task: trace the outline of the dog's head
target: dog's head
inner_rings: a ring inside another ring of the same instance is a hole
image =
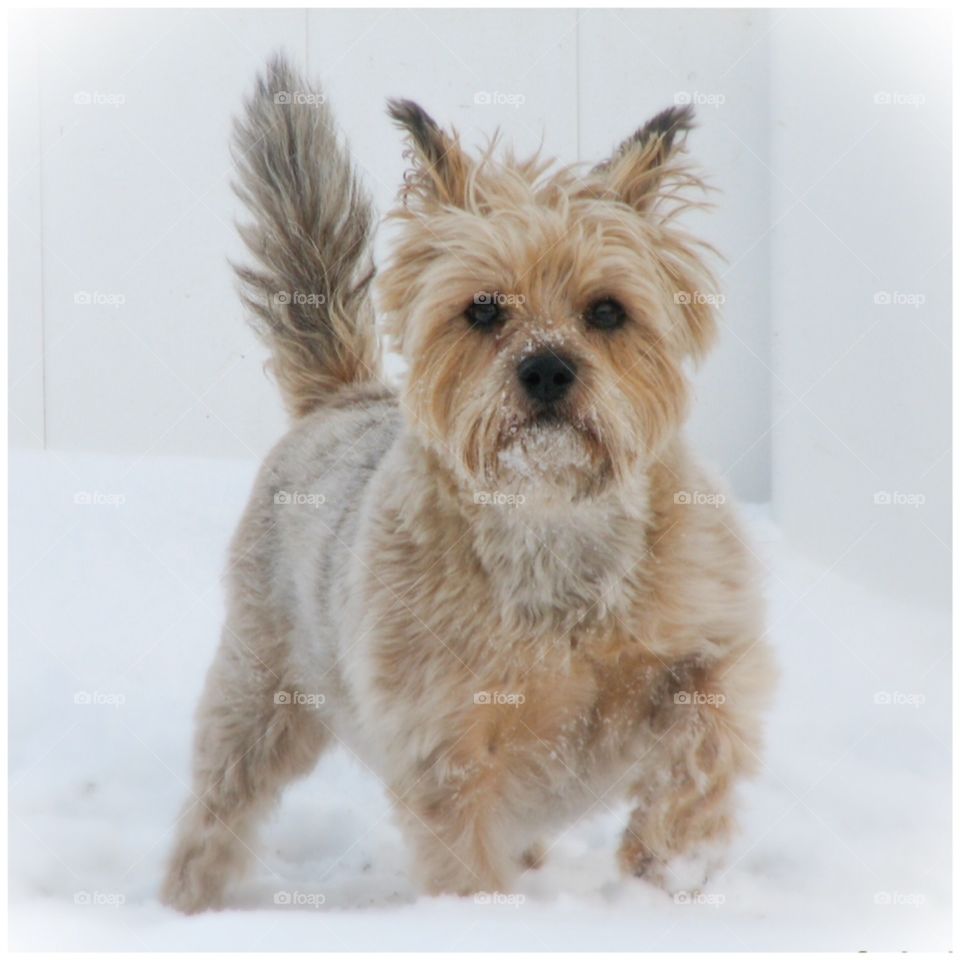
[[[685,415],[688,390],[683,363],[704,353],[714,333],[712,278],[702,259],[704,246],[675,226],[678,209],[694,204],[681,196],[685,188],[703,186],[681,159],[682,142],[693,118],[689,107],[663,111],[624,142],[609,159],[580,176],[573,167],[557,169],[535,157],[524,161],[497,152],[495,143],[477,159],[466,155],[455,132],[444,132],[420,107],[408,101],[393,101],[389,112],[407,133],[412,164],[395,218],[401,231],[390,263],[378,279],[389,334],[409,365],[403,405],[412,428],[466,480],[486,489],[535,483],[583,497],[625,480],[677,430]]]

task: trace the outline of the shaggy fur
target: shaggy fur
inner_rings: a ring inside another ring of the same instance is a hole
[[[258,266],[235,268],[242,283],[244,300],[273,355],[272,367],[287,406],[293,416],[304,416],[344,384],[377,379],[378,362],[373,313],[368,291],[373,275],[370,247],[373,219],[371,204],[355,175],[345,148],[338,144],[333,118],[322,93],[310,90],[277,58],[259,81],[243,117],[234,124],[234,158],[240,175],[235,190],[254,216],[254,223],[239,230]]]
[[[699,183],[680,155],[691,112],[667,110],[627,139],[609,160],[586,172],[513,157],[495,144],[476,158],[413,103],[392,101],[389,112],[407,134],[411,165],[395,216],[402,234],[377,284],[387,329],[411,371],[398,397],[381,382],[369,290],[370,213],[324,105],[276,102],[278,93],[309,89],[279,61],[270,66],[237,130],[241,192],[257,220],[244,234],[261,267],[241,271],[295,423],[264,464],[230,552],[228,617],[198,712],[192,794],[180,822],[162,898],[184,912],[223,906],[228,882],[248,858],[256,822],[289,781],[308,772],[324,749],[342,743],[384,780],[411,846],[415,873],[426,892],[462,894],[507,889],[518,872],[539,865],[558,831],[625,796],[634,806],[618,852],[623,870],[669,887],[680,882],[674,865],[717,850],[733,829],[733,787],[755,767],[772,675],[752,555],[727,499],[688,451],[681,434],[689,395],[685,364],[707,351],[715,326],[703,246],[676,225],[688,189]],[[560,356],[575,378],[564,397],[545,408],[519,380],[524,360]],[[592,320],[598,301],[622,305],[623,322],[606,329]],[[494,323],[479,324],[473,306],[492,300],[502,307]],[[279,303],[276,294],[295,290],[321,299]]]

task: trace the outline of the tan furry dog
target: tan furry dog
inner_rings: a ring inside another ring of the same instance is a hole
[[[256,821],[292,779],[310,771],[323,750],[342,742],[383,779],[395,802],[423,890],[459,894],[506,889],[519,871],[536,865],[552,836],[600,805],[627,797],[634,806],[618,852],[622,870],[670,887],[677,860],[691,861],[722,844],[732,828],[734,787],[755,765],[761,737],[760,715],[773,683],[755,572],[735,516],[680,437],[689,395],[685,364],[703,354],[714,335],[712,284],[700,244],[676,225],[685,189],[701,185],[679,156],[692,117],[689,108],[667,109],[633,135],[605,163],[582,173],[490,150],[475,159],[412,102],[392,102],[391,114],[408,135],[412,166],[397,212],[401,238],[377,282],[388,331],[410,368],[399,399],[382,379],[371,298],[371,210],[327,109],[279,59],[270,65],[236,130],[241,195],[256,219],[244,236],[259,265],[239,271],[295,425],[264,464],[231,550],[228,619],[198,712],[192,796],[181,818],[162,898],[187,913],[224,905],[225,885],[246,860]]]

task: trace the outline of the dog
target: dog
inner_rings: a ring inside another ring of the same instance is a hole
[[[521,871],[537,867],[560,832],[591,812],[627,799],[631,810],[617,854],[621,870],[671,890],[691,863],[699,874],[718,858],[734,827],[736,784],[758,768],[764,711],[774,685],[757,565],[731,504],[683,440],[691,365],[707,352],[717,329],[709,248],[677,224],[705,185],[684,157],[694,114],[686,105],[662,111],[591,169],[517,157],[496,139],[474,156],[413,101],[389,101],[389,114],[404,133],[409,167],[392,217],[397,235],[388,263],[375,272],[371,249],[375,215],[324,97],[278,57],[263,72],[234,132],[239,194],[254,218],[242,231],[254,265],[238,267],[242,291],[294,424],[264,462],[230,550],[227,618],[197,713],[191,795],[179,822],[161,900],[187,914],[226,905],[229,882],[248,860],[257,822],[291,780],[308,774],[326,749],[343,744],[384,781],[409,845],[417,888],[436,895],[506,891]],[[376,318],[409,369],[399,390],[384,379]]]

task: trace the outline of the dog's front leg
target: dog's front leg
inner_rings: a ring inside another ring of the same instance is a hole
[[[514,847],[516,839],[508,826],[511,821],[505,795],[509,773],[486,748],[474,751],[460,744],[439,748],[428,763],[420,766],[392,788],[399,808],[403,827],[413,854],[415,880],[420,888],[431,894],[475,895],[484,892],[503,891],[520,869]]]
[[[632,786],[631,797],[635,804],[620,843],[619,860],[623,873],[640,877],[671,891],[695,889],[706,881],[714,861],[721,853],[732,827],[730,777],[718,768],[700,769],[696,754],[705,755],[711,747],[696,748],[686,757],[675,759],[666,782],[655,776]]]
[[[725,687],[700,677],[701,688],[676,693],[665,713],[656,743],[645,755],[642,773],[631,787],[630,795],[635,805],[620,844],[619,859],[623,872],[647,879],[671,891],[694,889],[705,882],[713,866],[719,862],[733,828],[733,789],[739,780],[754,771],[757,759],[759,725],[748,697],[740,699],[723,692]]]

